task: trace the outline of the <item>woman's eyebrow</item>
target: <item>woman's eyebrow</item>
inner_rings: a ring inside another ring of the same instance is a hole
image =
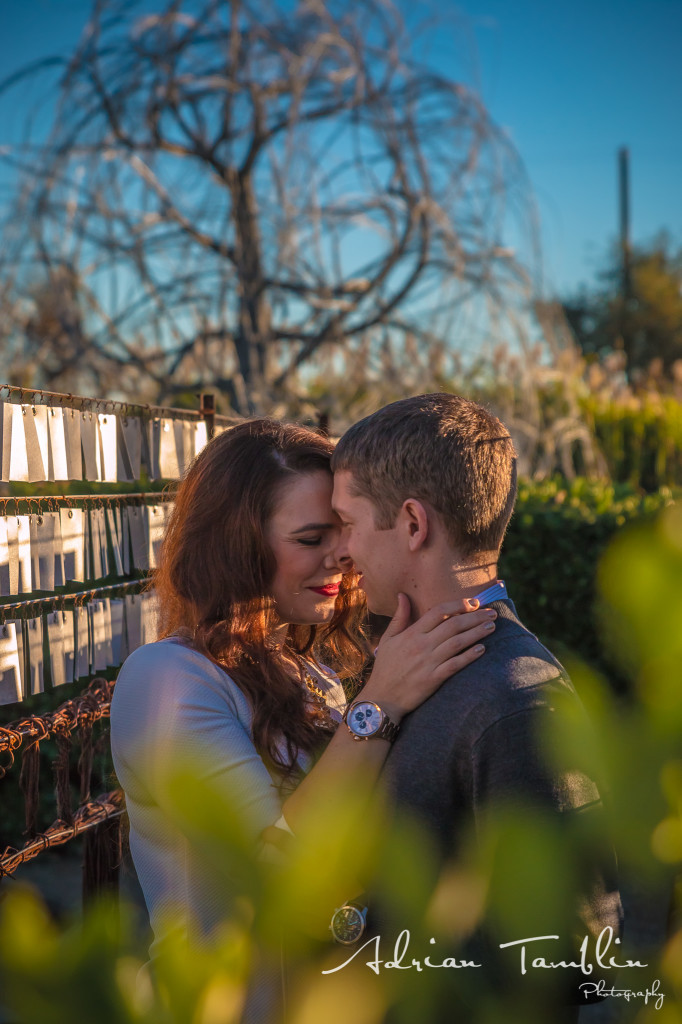
[[[309,531],[316,531],[334,529],[339,524],[329,523],[310,523],[297,529],[297,530],[292,531],[292,534],[297,534]]]

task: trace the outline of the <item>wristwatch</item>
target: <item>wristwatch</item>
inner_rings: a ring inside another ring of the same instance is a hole
[[[368,907],[357,901],[349,901],[334,911],[330,926],[333,938],[337,943],[348,945],[355,943],[361,937],[365,930]]]
[[[366,700],[355,700],[346,710],[343,717],[346,724],[354,739],[359,740],[367,740],[373,738],[382,738],[393,742],[399,731],[399,725],[391,721],[388,716],[376,703]]]

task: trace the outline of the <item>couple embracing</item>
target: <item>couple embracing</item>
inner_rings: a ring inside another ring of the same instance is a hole
[[[497,559],[517,493],[514,445],[504,425],[480,405],[450,394],[430,394],[395,402],[354,425],[336,446],[313,431],[264,419],[248,421],[214,438],[195,459],[178,489],[154,584],[159,599],[161,639],[132,653],[119,674],[111,710],[112,748],[130,819],[130,848],[155,933],[152,955],[162,945],[165,911],[181,907],[188,935],[209,934],[240,896],[210,876],[200,855],[166,812],[167,752],[204,765],[207,776],[229,793],[252,837],[254,852],[281,846],[329,782],[350,771],[370,793],[379,788],[427,832],[443,864],[455,854],[498,802],[513,801],[562,822],[579,816],[599,823],[602,803],[594,779],[574,765],[545,755],[542,738],[547,722],[581,704],[562,666],[521,623],[503,582],[497,579]],[[620,905],[608,846],[587,868],[574,915],[588,940],[620,924]],[[361,945],[372,932],[371,900],[358,897],[334,916],[335,938]],[[391,618],[369,669],[362,621],[368,611]],[[554,1019],[575,1020],[570,1003],[579,998],[573,978]],[[340,679],[364,673],[363,689],[349,703]],[[335,663],[329,669],[317,655],[323,643]]]

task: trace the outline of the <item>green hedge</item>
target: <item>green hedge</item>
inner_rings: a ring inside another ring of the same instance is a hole
[[[595,584],[598,561],[614,533],[629,521],[654,517],[674,497],[670,489],[663,488],[652,494],[637,493],[627,486],[577,480],[570,483],[556,479],[539,483],[521,482],[517,503],[503,547],[498,573],[507,583],[510,594],[524,623],[561,658],[570,650],[604,672],[618,689],[623,688],[623,681],[603,653],[598,637],[598,616]]]

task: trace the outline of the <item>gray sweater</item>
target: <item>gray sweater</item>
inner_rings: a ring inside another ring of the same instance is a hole
[[[423,704],[403,720],[401,731],[387,758],[382,777],[395,804],[421,822],[434,843],[437,866],[459,850],[467,835],[477,835],[493,802],[510,800],[522,807],[538,807],[563,825],[579,814],[582,823],[604,836],[603,807],[597,785],[583,765],[562,762],[551,763],[543,749],[542,734],[551,721],[568,710],[579,719],[585,714],[574,687],[559,662],[519,621],[513,603],[507,599],[490,604],[498,613],[495,632],[486,641],[486,654],[449,679]],[[616,880],[615,857],[608,841],[587,867],[586,878],[576,906],[575,935],[596,937],[604,927],[611,926],[618,935],[623,920]],[[531,930],[515,936],[496,934],[486,956],[497,943],[536,934]],[[528,907],[528,925],[542,917],[542,908]],[[575,984],[588,979],[573,972],[569,986],[575,995]],[[503,956],[517,968],[520,950]],[[552,947],[534,953],[550,957]],[[568,983],[570,973],[558,971]],[[586,736],[590,726],[584,717]]]

